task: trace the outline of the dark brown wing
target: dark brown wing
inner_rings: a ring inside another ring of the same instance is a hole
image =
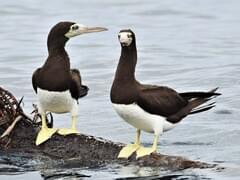
[[[36,80],[39,73],[41,69],[42,68],[37,68],[39,69],[35,70],[32,76],[32,85],[34,89],[34,90],[37,94],[37,80]]]
[[[154,114],[166,117],[170,116],[176,113],[186,106],[187,106],[188,102],[188,101],[183,98],[175,91],[174,90],[167,87],[156,86],[146,85],[140,85],[140,90],[138,99],[137,104],[146,111],[152,114]]]
[[[72,69],[71,72],[71,77],[72,79],[70,85],[70,90],[72,97],[76,99],[77,100],[81,97],[86,96],[88,92],[89,88],[86,86],[82,85],[82,82],[79,70],[75,69]]]

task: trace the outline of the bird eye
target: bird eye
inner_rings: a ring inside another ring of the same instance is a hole
[[[72,25],[72,30],[76,30],[80,28],[79,27],[78,25],[74,25],[73,27]]]
[[[127,34],[127,37],[130,38],[131,38],[131,34]]]
[[[118,38],[120,38],[120,34],[119,33]]]

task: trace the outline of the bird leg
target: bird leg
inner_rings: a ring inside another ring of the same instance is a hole
[[[137,133],[136,139],[134,144],[129,144],[123,148],[121,150],[118,156],[118,158],[128,158],[136,151],[140,148],[140,134],[141,132],[138,128]]]
[[[43,113],[41,114],[42,120],[42,125],[41,129],[38,134],[37,137],[36,141],[36,145],[40,145],[42,143],[46,141],[55,133],[56,133],[57,129],[55,128],[48,128],[47,125],[46,121],[46,117],[45,113]]]
[[[154,141],[152,147],[141,147],[137,150],[136,154],[137,152],[137,159],[144,156],[149,155],[152,153],[157,151],[158,137],[159,137],[158,135],[154,135]]]
[[[72,127],[68,129],[69,128],[62,128],[58,130],[58,134],[62,135],[66,136],[64,135],[74,134],[78,134],[79,132],[77,130],[77,125],[76,124],[77,120],[77,116],[72,116]]]

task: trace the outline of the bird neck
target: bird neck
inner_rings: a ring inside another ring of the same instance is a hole
[[[47,44],[48,50],[48,58],[44,66],[47,67],[51,67],[51,69],[62,69],[61,72],[64,72],[62,71],[63,69],[67,72],[69,72],[70,68],[70,61],[67,53],[65,49],[65,45],[68,39],[64,37],[62,38],[57,38],[53,36],[50,35],[48,38]],[[55,65],[52,65],[53,64]]]
[[[127,46],[122,46],[121,54],[117,69],[115,76],[115,81],[121,81],[125,83],[130,82],[134,82],[135,80],[135,69],[137,61],[137,51],[135,43],[131,44],[133,45]]]
[[[68,40],[68,38],[64,36],[60,36],[60,37],[54,34],[55,33],[50,33],[48,37],[47,42],[48,51],[49,55],[54,54],[58,54],[60,53],[67,54],[65,50],[65,45]]]

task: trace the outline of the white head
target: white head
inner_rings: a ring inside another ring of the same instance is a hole
[[[130,46],[134,40],[135,35],[134,34],[131,30],[121,30],[118,35],[119,41],[120,42],[122,46]]]

